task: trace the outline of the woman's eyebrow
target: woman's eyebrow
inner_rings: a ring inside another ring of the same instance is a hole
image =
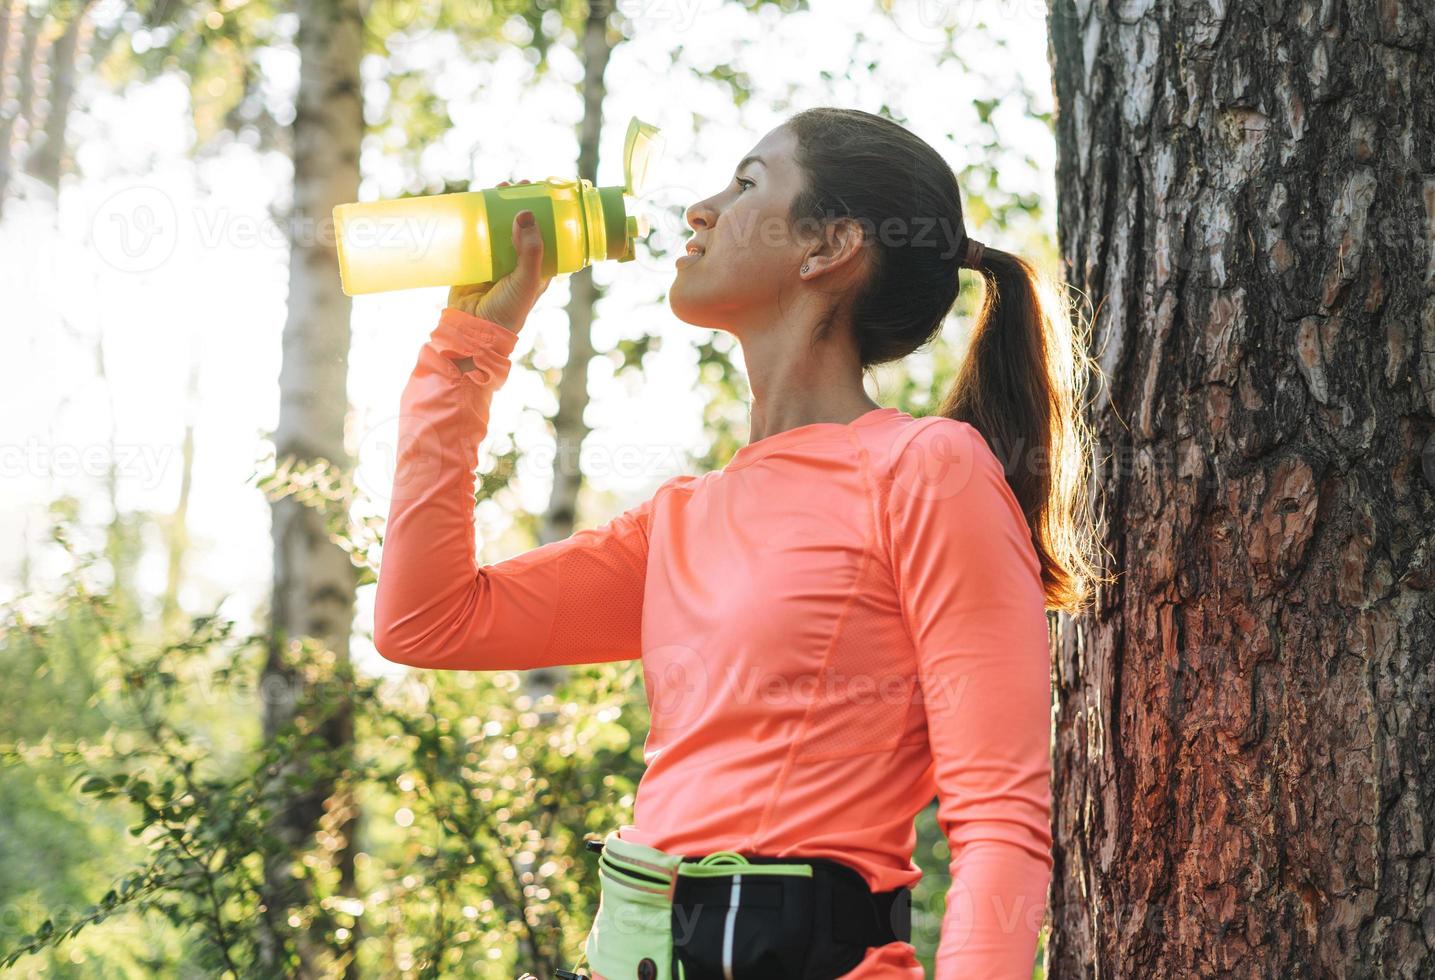
[[[749,155],[744,157],[735,169],[734,174],[738,173],[751,163],[762,164],[765,168],[766,164],[762,157],[757,155]]]

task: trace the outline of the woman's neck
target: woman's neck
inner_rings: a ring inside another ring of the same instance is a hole
[[[749,443],[801,425],[824,422],[847,423],[880,406],[866,393],[860,361],[853,345],[829,338],[811,347],[805,342],[806,333],[792,330],[771,330],[745,340],[742,344],[752,396]]]

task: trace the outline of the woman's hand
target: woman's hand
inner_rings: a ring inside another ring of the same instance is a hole
[[[520,331],[536,301],[548,287],[552,278],[542,276],[543,240],[531,211],[525,210],[516,215],[511,234],[517,257],[517,264],[514,270],[491,283],[456,285],[451,287],[447,305],[494,322],[516,333]],[[505,180],[497,186],[507,186],[509,182]],[[527,179],[518,183],[530,183]]]

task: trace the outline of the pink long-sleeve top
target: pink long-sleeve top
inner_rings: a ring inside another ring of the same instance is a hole
[[[1050,655],[1043,589],[1030,531],[999,462],[977,430],[963,422],[879,407],[848,423],[810,423],[741,447],[722,471],[668,478],[649,498],[607,522],[497,563],[476,565],[473,499],[478,446],[486,436],[492,395],[509,374],[516,333],[450,306],[444,309],[401,396],[400,446],[376,598],[375,643],[384,658],[418,668],[499,670],[641,658],[651,718],[633,821],[618,828],[622,838],[690,856],[725,850],[781,856],[823,856],[849,863],[878,891],[916,883],[914,816],[936,796],[939,824],[950,844],[950,879],[936,960],[936,980],[1028,980],[1052,870],[1049,806]],[[922,978],[912,945],[898,942],[871,949],[849,978]],[[464,373],[453,363],[467,355],[475,366]]]

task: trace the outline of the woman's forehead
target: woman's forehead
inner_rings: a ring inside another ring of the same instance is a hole
[[[781,169],[783,161],[789,158],[793,147],[791,131],[783,127],[778,127],[767,134],[755,145],[745,152],[738,164],[739,169],[743,164],[754,162],[769,169]]]

